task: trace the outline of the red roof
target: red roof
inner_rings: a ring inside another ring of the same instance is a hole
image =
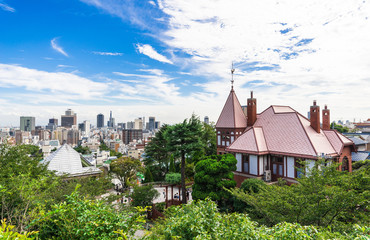
[[[310,158],[315,158],[319,155],[324,154],[334,156],[339,154],[344,145],[351,144],[351,141],[335,131],[325,131],[321,130],[318,134],[310,125],[310,121],[297,112],[293,109],[287,106],[271,106],[260,114],[257,115],[257,119],[254,125],[246,130],[246,131],[226,149],[232,152],[244,152],[261,155],[269,153],[282,154],[293,156],[298,156]]]
[[[218,120],[216,124],[216,128],[246,128],[247,126],[247,120],[245,115],[242,109],[234,90],[231,90],[223,109]]]

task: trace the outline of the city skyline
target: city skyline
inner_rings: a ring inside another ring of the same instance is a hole
[[[0,16],[2,36],[0,44],[0,126],[18,126],[20,116],[36,116],[36,125],[46,125],[51,117],[60,116],[68,107],[78,113],[78,122],[85,120],[95,123],[97,114],[102,113],[107,117],[112,109],[117,123],[129,121],[141,116],[155,116],[164,123],[176,123],[195,114],[201,118],[209,116],[210,121],[216,121],[231,87],[231,62],[235,63],[234,88],[243,106],[252,89],[258,102],[258,114],[271,105],[288,105],[306,116],[312,101],[316,99],[322,110],[327,103],[332,120],[365,120],[369,118],[370,108],[366,98],[370,85],[370,33],[370,3],[366,1],[312,1],[308,2],[282,1],[199,1],[162,0],[158,1],[117,1],[113,0],[47,1],[40,3],[21,1],[0,0]]]

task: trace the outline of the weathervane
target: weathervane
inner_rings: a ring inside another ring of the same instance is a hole
[[[232,77],[231,82],[231,87],[233,91],[233,86],[234,82],[233,75],[235,71],[234,66],[233,68],[233,63],[232,61],[231,73]]]

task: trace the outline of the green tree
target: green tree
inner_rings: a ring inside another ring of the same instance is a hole
[[[165,137],[167,140],[167,146],[169,150],[173,153],[175,157],[179,157],[181,160],[181,180],[182,196],[187,196],[186,195],[185,176],[185,161],[187,156],[190,158],[196,153],[200,151],[204,148],[203,142],[201,141],[202,133],[202,125],[198,117],[194,115],[188,120],[186,118],[183,122],[169,127],[165,133]],[[187,201],[185,197],[183,197],[182,201],[185,205]]]
[[[334,123],[336,122],[332,122],[330,126],[331,129],[334,129],[341,133],[345,133],[349,132],[349,128],[341,125],[339,124]]]
[[[313,226],[303,226],[299,224],[286,223],[284,222],[271,227],[260,226],[249,218],[247,214],[234,213],[230,214],[220,213],[217,208],[216,204],[208,199],[205,201],[193,201],[187,205],[172,207],[165,212],[165,218],[161,221],[157,221],[152,229],[150,235],[145,238],[158,240],[167,239],[204,239],[221,240],[225,239],[232,240],[263,239],[261,240],[282,239],[286,240],[307,239],[368,239],[367,236],[370,227],[366,226],[355,226],[345,233],[334,233],[325,229],[319,229]]]
[[[144,170],[141,164],[140,160],[128,157],[124,157],[122,158],[116,159],[111,162],[110,167],[110,171],[114,173],[119,180],[120,180],[123,187],[126,188],[130,185],[135,183],[136,179],[136,175],[138,172],[142,172]]]
[[[296,181],[300,183],[289,186],[266,185],[261,191],[247,193],[238,189],[232,190],[232,194],[252,207],[247,209],[248,214],[255,220],[262,224],[269,226],[282,222],[298,223],[304,225],[313,225],[321,227],[329,227],[342,231],[346,230],[348,223],[352,228],[352,224],[369,224],[369,217],[366,213],[369,208],[369,202],[370,184],[369,171],[364,170],[352,173],[337,171],[338,164],[332,164],[325,166],[324,161],[318,161],[315,166],[306,175]]]
[[[168,125],[164,124],[147,145],[145,148],[145,153],[144,162],[145,166],[150,166],[153,176],[156,181],[160,181],[164,179],[165,175],[169,170],[169,158],[170,154],[167,148],[167,140],[165,137],[165,133],[168,129]]]
[[[144,175],[145,181],[146,183],[153,182],[154,182],[154,180],[152,174],[150,170],[151,169],[147,167],[146,169],[145,167],[145,177]]]
[[[167,173],[165,179],[166,182],[172,184],[180,184],[181,182],[181,174],[179,173]]]
[[[174,157],[172,154],[170,158],[170,163],[169,172],[171,173],[175,173],[176,171],[174,159]]]
[[[31,227],[39,230],[39,235],[41,239],[110,239],[117,238],[121,235],[127,239],[127,237],[132,237],[137,229],[141,227],[141,225],[144,221],[142,214],[143,210],[139,208],[138,211],[128,212],[120,211],[116,210],[113,206],[102,201],[83,198],[77,191],[66,197],[66,201],[53,206],[51,210],[41,215],[31,223]]]
[[[75,147],[74,150],[75,150],[80,153],[83,154],[90,154],[91,152],[89,148],[88,147],[84,147],[80,145],[80,146]]]
[[[131,197],[133,200],[131,204],[134,206],[139,206],[143,207],[148,206],[152,206],[153,204],[153,200],[159,196],[160,195],[158,191],[152,187],[154,186],[150,184],[150,185],[139,186],[135,186],[132,193],[131,192]]]
[[[226,201],[232,196],[224,188],[230,189],[235,187],[236,183],[233,177],[234,176],[232,172],[236,170],[236,165],[237,161],[234,156],[230,154],[224,155],[218,155],[208,156],[203,159],[196,164],[195,169],[196,173],[194,177],[194,182],[192,195],[193,199],[205,199],[208,197],[215,201],[218,201],[221,206],[226,206]]]
[[[202,130],[203,134],[202,135],[202,140],[205,147],[204,150],[204,154],[207,156],[216,155],[217,153],[217,144],[216,140],[217,136],[215,127],[213,123],[209,124],[203,123]]]

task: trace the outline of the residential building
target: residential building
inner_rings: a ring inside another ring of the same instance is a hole
[[[35,117],[27,116],[21,116],[20,119],[20,129],[21,131],[25,131],[30,132],[35,130]]]
[[[143,131],[140,129],[125,129],[123,130],[122,131],[122,140],[124,144],[128,144],[133,141],[135,140],[139,140],[143,139]]]
[[[355,150],[353,142],[338,132],[330,129],[330,111],[326,106],[323,110],[323,126],[320,128],[320,109],[315,100],[310,108],[310,120],[299,113],[289,106],[279,106],[273,105],[257,115],[257,100],[253,96],[253,92],[251,92],[251,97],[247,99],[247,116],[245,115],[236,95],[232,88],[218,120],[216,124],[217,138],[217,150],[218,154],[233,153],[237,160],[237,169],[234,173],[234,177],[237,182],[238,186],[247,178],[261,178],[265,177],[267,181],[270,175],[273,182],[280,178],[287,180],[289,182],[294,182],[305,169],[297,170],[302,159],[308,163],[308,167],[312,167],[319,158],[326,158],[341,163],[340,170],[347,171],[352,171],[352,162],[351,153]]]

